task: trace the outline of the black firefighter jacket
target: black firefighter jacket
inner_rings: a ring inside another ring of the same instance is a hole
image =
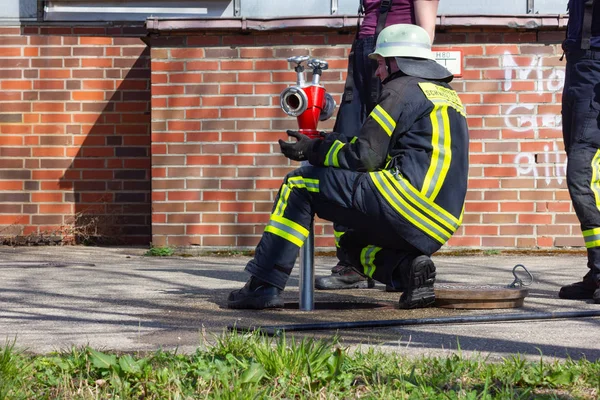
[[[457,94],[447,83],[408,76],[396,73],[383,82],[384,86],[378,104],[371,113],[357,136],[348,141],[343,134],[330,133],[322,140],[313,140],[312,150],[308,152],[308,161],[315,166],[328,166],[368,173],[376,189],[382,197],[401,217],[401,222],[405,227],[404,238],[421,251],[431,254],[439,249],[452,235],[461,224],[468,179],[468,131],[464,107]]]

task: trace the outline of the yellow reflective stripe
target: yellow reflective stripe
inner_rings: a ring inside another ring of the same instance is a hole
[[[428,197],[431,187],[432,180],[436,171],[438,163],[440,150],[439,145],[439,134],[440,136],[438,118],[437,114],[440,106],[435,105],[433,110],[430,115],[431,122],[432,126],[432,151],[431,162],[428,170],[424,179],[422,188],[421,193]]]
[[[327,166],[339,167],[339,163],[337,155],[344,145],[341,141],[337,140],[335,140],[332,145],[327,154],[324,161],[324,165]]]
[[[301,188],[314,192],[319,192],[319,183],[318,179],[306,179],[300,176],[290,177],[287,182],[282,185],[279,196],[274,209],[270,217],[269,223],[264,230],[281,237],[301,247],[308,235],[308,230],[295,222],[283,217],[288,204],[288,199],[294,187]]]
[[[597,150],[591,162],[592,178],[591,176],[590,188],[594,195],[596,203],[596,207],[600,210],[600,150]],[[600,228],[592,228],[594,229],[589,229],[582,232],[585,242],[586,248],[600,247]]]
[[[389,153],[386,157],[386,163],[384,168],[387,169],[389,168],[390,163],[392,160],[393,159]]]
[[[592,228],[594,229],[589,229],[582,232],[583,236],[586,237],[590,237],[596,235],[600,235],[600,228]]]
[[[335,246],[338,247],[339,247],[339,242],[341,238],[344,234],[346,232],[339,231],[335,231],[334,229]]]
[[[309,230],[301,225],[287,218],[282,217],[273,215],[270,222],[276,222],[286,226],[297,232],[304,238],[308,237],[309,233]]]
[[[349,143],[353,143],[357,141],[358,139],[358,137],[354,136],[356,137],[352,137],[352,138],[349,142]]]
[[[586,242],[585,244],[586,248],[589,248],[600,247],[600,240],[595,240],[597,241],[590,242]]]
[[[265,229],[265,231],[275,234],[301,247],[309,234],[309,231],[301,225],[289,219],[272,214],[269,223]]]
[[[432,147],[433,149],[431,161],[427,174],[426,174],[421,192],[424,196],[432,200],[436,198],[446,178],[449,168],[451,160],[451,143],[450,126],[447,105],[435,105],[434,109],[430,115],[432,126]]]
[[[372,278],[375,271],[376,270],[375,261],[376,254],[382,249],[379,247],[369,245],[361,250],[361,254],[360,258],[363,268],[364,274]]]
[[[582,232],[585,242],[586,248],[599,247],[600,245],[600,228],[592,228],[594,229],[589,229]]]
[[[288,178],[288,183],[291,188],[295,187],[307,189],[308,191],[315,192],[319,192],[319,183],[318,179],[303,178],[302,176],[297,176]]]
[[[268,232],[281,237],[285,239],[299,247],[303,247],[304,241],[298,239],[298,238],[291,234],[283,230],[273,226],[269,225],[267,225],[264,232]]]
[[[396,126],[396,121],[392,119],[390,115],[379,105],[377,105],[370,114],[371,117],[379,123],[379,124],[389,136],[391,136]]]
[[[405,179],[401,176],[397,178],[389,171],[383,170],[382,172],[388,180],[392,182],[398,192],[402,194],[409,199],[424,212],[448,228],[452,233],[461,225],[458,219],[431,200],[425,197]]]
[[[598,149],[591,162],[592,177],[591,180],[590,187],[595,197],[596,203],[596,207],[600,210],[600,149]]]
[[[377,188],[388,202],[399,214],[403,216],[416,227],[442,244],[449,240],[453,232],[448,232],[410,204],[394,190],[388,179],[384,178],[380,172],[371,172],[370,176]]]
[[[278,200],[277,201],[274,212],[271,214],[282,216],[287,206],[287,201],[291,192],[291,188],[287,184],[283,184],[280,191],[280,195]]]
[[[465,117],[466,117],[466,112],[463,106],[457,107],[455,104],[446,102],[447,101],[439,100],[432,100],[431,99],[432,103],[439,105],[447,105],[452,108],[460,114]]]

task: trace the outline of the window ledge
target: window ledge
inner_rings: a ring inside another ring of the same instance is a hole
[[[208,30],[223,31],[276,31],[304,29],[309,28],[315,30],[354,30],[357,25],[357,16],[345,16],[307,17],[288,17],[264,19],[252,18],[192,18],[147,18],[145,25],[149,33],[153,35],[168,35],[187,34],[194,31],[203,32]],[[568,15],[564,14],[542,15],[518,15],[514,16],[498,15],[446,15],[438,16],[436,24],[438,28],[471,27],[501,27],[526,30],[553,30],[565,28],[568,20]]]

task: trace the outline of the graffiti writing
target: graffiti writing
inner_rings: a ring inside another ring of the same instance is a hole
[[[505,52],[502,60],[505,73],[505,79],[503,83],[503,90],[510,91],[513,87],[513,83],[517,80],[534,79],[534,89],[537,93],[547,92],[555,93],[563,90],[565,70],[554,68],[543,68],[543,58],[539,56],[533,56],[529,65],[521,68],[509,52]],[[537,155],[525,152],[517,154],[514,161],[519,176],[545,177],[546,185],[550,184],[553,177],[561,184],[566,174],[566,164],[561,160],[562,152],[558,150],[557,142],[553,142],[551,151],[549,146],[544,146],[544,152]],[[516,132],[525,132],[532,131],[537,135],[540,128],[548,128],[557,129],[562,126],[562,118],[560,114],[538,114],[536,104],[519,103],[509,106],[504,117],[506,127]]]
[[[543,91],[556,92],[561,91],[564,85],[564,70],[555,68],[550,69],[549,77],[544,78],[544,73],[545,69],[542,64],[543,59],[539,56],[534,56],[528,67],[519,67],[513,57],[509,52],[505,52],[503,59],[503,66],[505,73],[505,79],[503,87],[505,91],[511,90],[513,82],[513,72],[515,72],[516,78],[520,80],[530,79],[532,76],[535,77],[535,90],[538,92],[545,92]]]
[[[526,152],[517,154],[514,160],[518,175],[531,176],[537,178],[541,176],[545,178],[545,182],[548,186],[554,176],[557,180],[558,184],[562,184],[563,180],[566,175],[566,163],[560,159],[564,153],[558,149],[556,142],[552,142],[553,149],[551,151],[548,145],[544,146],[544,152],[538,154],[538,160],[534,153]]]

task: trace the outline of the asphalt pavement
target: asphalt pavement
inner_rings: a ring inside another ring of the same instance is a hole
[[[600,305],[587,301],[560,300],[556,295],[560,286],[580,279],[587,271],[584,252],[529,253],[506,255],[456,255],[442,252],[433,256],[438,272],[437,285],[498,286],[503,287],[513,282],[513,266],[523,264],[535,278],[521,307],[504,309],[450,309],[437,307],[417,310],[402,310],[397,307],[399,293],[387,293],[381,283],[373,289],[326,291],[315,291],[315,311],[299,311],[298,268],[294,272],[284,293],[286,309],[255,311],[226,309],[226,299],[229,292],[242,286],[248,277],[243,270],[248,258],[241,256],[204,256],[193,254],[169,257],[144,257],[146,249],[136,248],[60,246],[54,247],[0,247],[0,343],[15,341],[17,347],[29,352],[43,354],[87,345],[105,351],[143,352],[161,349],[193,352],[199,347],[212,342],[230,327],[276,327],[303,324],[335,324],[329,329],[288,332],[287,336],[329,339],[337,334],[342,344],[352,349],[375,346],[385,351],[396,351],[408,356],[446,356],[458,352],[466,356],[482,356],[494,361],[517,354],[527,359],[600,359],[600,316],[586,317],[584,313],[600,314]],[[332,257],[315,257],[316,276],[327,275],[336,260]],[[345,323],[360,324],[376,320],[383,326],[359,328],[338,328]],[[522,320],[490,321],[501,316],[528,318]]]

